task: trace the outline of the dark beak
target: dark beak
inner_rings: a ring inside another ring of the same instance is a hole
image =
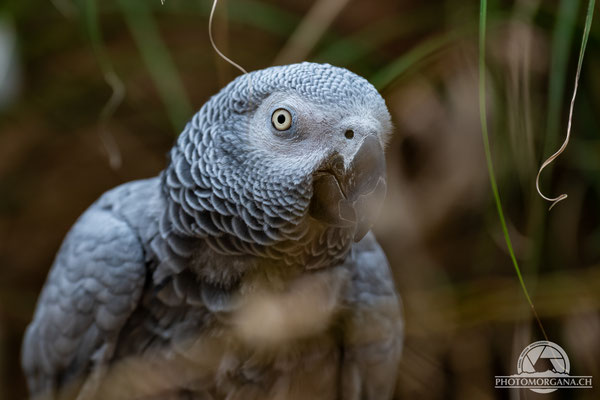
[[[345,171],[340,156],[336,156],[328,162],[326,167],[317,174],[314,181],[314,191],[310,209],[311,216],[331,226],[348,227],[354,227],[354,241],[360,241],[370,229],[378,215],[385,196],[386,190],[385,160],[383,150],[378,139],[369,135],[363,142]]]

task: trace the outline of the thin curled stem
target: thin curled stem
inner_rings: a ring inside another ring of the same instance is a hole
[[[242,67],[238,64],[233,61],[222,53],[217,46],[214,40],[212,32],[212,25],[217,4],[219,0],[214,0],[209,17],[208,31],[211,44],[216,53],[227,62],[239,70],[248,77],[248,98],[251,99],[252,97],[252,82],[250,74]]]
[[[573,93],[570,104],[570,105],[566,136],[564,141],[559,149],[544,162],[541,166],[536,177],[536,189],[539,195],[545,200],[552,202],[551,206],[549,207],[549,211],[559,202],[567,198],[569,196],[565,193],[553,198],[548,197],[543,194],[540,189],[539,184],[540,177],[543,170],[546,167],[565,151],[570,139],[574,106],[577,93],[584,55],[591,26],[593,15],[595,0],[589,0],[586,19],[579,56],[577,69],[575,79]]]
[[[233,61],[222,53],[217,46],[214,40],[212,32],[212,26],[214,15],[218,1],[219,0],[214,0],[210,14],[209,19],[208,31],[211,44],[213,48],[217,53],[221,57],[226,61],[246,75],[248,73],[245,69],[238,64]]]

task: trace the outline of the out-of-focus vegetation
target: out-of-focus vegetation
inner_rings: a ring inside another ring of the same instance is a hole
[[[389,257],[406,314],[406,343],[397,389],[397,399],[428,398],[509,398],[509,392],[493,388],[493,376],[515,373],[517,355],[531,341],[542,339],[509,259],[489,186],[482,144],[477,89],[478,1],[438,0],[317,0],[313,2],[250,0],[221,0],[214,23],[215,38],[222,51],[249,70],[305,59],[343,66],[369,79],[382,91],[394,119],[396,133],[388,148],[389,195],[375,232]],[[165,164],[165,154],[185,122],[202,103],[238,73],[214,54],[207,33],[210,1],[204,0],[120,0],[101,2],[90,0],[5,1],[0,4],[0,398],[24,398],[25,388],[18,361],[20,340],[53,257],[63,237],[78,215],[104,191],[122,182],[156,175]],[[527,287],[549,337],[568,351],[573,375],[600,375],[600,22],[592,26],[575,107],[571,142],[565,153],[542,174],[542,190],[547,194],[570,194],[550,212],[535,191],[535,177],[540,164],[558,148],[564,134],[587,2],[580,0],[489,1],[486,57],[488,120],[492,156],[509,231]],[[598,389],[554,392],[544,398],[598,398]],[[520,395],[537,399],[535,393],[522,391]]]

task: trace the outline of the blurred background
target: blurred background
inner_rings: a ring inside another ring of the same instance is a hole
[[[562,390],[542,396],[526,390],[494,389],[494,375],[515,374],[517,357],[527,344],[543,338],[518,282],[505,245],[490,188],[482,145],[477,92],[477,30],[479,2],[455,0],[280,0],[221,0],[214,21],[215,39],[223,52],[249,70],[304,60],[326,62],[347,68],[369,79],[384,95],[397,128],[388,149],[389,191],[385,208],[374,230],[388,256],[405,308],[406,340],[396,393],[396,399],[598,399],[600,389]],[[208,98],[239,73],[213,52],[207,33],[210,0],[126,0],[67,0],[33,1],[3,0],[0,6],[0,399],[21,399],[27,395],[19,363],[20,338],[33,313],[36,298],[63,237],[74,221],[100,194],[122,182],[157,175],[165,165],[167,152],[186,121]],[[566,152],[542,174],[541,188],[549,197],[568,192],[569,197],[550,212],[535,191],[535,177],[540,164],[559,147],[564,137],[587,4],[584,0],[496,0],[488,5],[487,98],[491,145],[501,198],[518,260],[533,301],[550,340],[562,345],[570,358],[572,375],[593,375],[596,387],[600,386],[600,16],[592,27],[574,112],[572,140]]]

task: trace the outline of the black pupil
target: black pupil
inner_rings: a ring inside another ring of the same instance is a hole
[[[279,114],[277,118],[277,120],[279,124],[283,124],[286,120],[286,118],[283,114]]]

